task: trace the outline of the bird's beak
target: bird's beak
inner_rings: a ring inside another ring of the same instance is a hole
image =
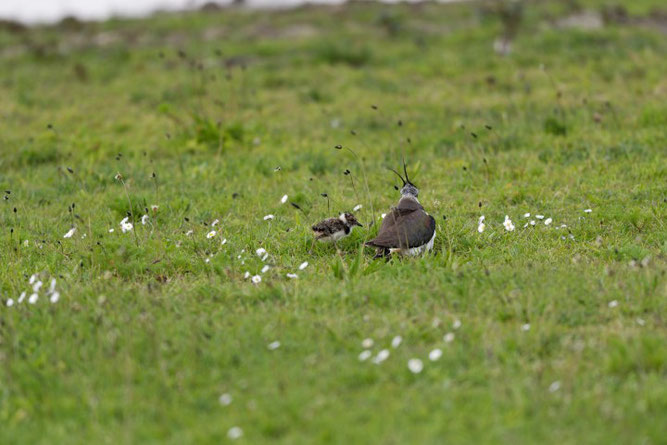
[[[360,227],[364,227],[361,223],[357,222],[356,221],[356,225]]]

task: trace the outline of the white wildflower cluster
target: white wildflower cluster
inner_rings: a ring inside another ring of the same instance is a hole
[[[523,228],[527,228],[530,226],[534,226],[538,225],[538,221],[542,222],[546,226],[551,226],[554,221],[553,217],[548,217],[542,214],[535,214],[532,220],[530,211],[523,214],[523,218],[530,219],[523,226]],[[503,222],[503,226],[505,230],[510,232],[515,230],[515,226],[509,215],[506,215]],[[486,230],[485,216],[481,215],[478,220],[477,232],[482,233]],[[562,224],[554,228],[563,229],[567,228],[567,224]],[[593,209],[585,209],[584,213],[591,213]],[[570,233],[569,238],[574,240],[574,236]],[[561,239],[565,239],[564,235]]]
[[[33,274],[30,278],[28,282],[29,289],[27,291],[23,291],[16,300],[9,298],[5,303],[7,307],[10,307],[21,304],[27,299],[28,304],[36,304],[40,298],[40,294],[45,297],[53,304],[58,302],[60,298],[60,293],[56,288],[57,282],[55,278],[51,279],[48,288],[44,289],[44,281],[41,280],[39,274]]]
[[[129,231],[133,230],[133,224],[129,221],[129,217],[126,217],[121,220],[119,225],[120,225],[122,233],[125,233]]]
[[[389,348],[380,348],[375,355],[372,349],[377,343],[371,338],[365,338],[361,343],[362,350],[357,357],[360,362],[370,361],[372,364],[380,365],[391,357],[391,353]],[[424,368],[424,364],[425,360],[415,357],[408,359],[407,365],[408,370],[414,374],[418,374],[422,372]],[[444,353],[442,348],[436,347],[429,352],[427,356],[429,361],[436,362],[442,357]],[[395,335],[391,340],[390,344],[392,349],[396,349],[400,347],[403,342],[403,338],[399,335]],[[443,337],[444,344],[449,344],[453,342],[455,338],[455,334],[451,332],[447,332]],[[454,319],[452,326],[455,330],[460,328],[463,325],[459,319]]]

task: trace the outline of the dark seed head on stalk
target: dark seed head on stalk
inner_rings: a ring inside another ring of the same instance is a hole
[[[446,221],[447,217],[446,215],[442,215],[444,221],[445,219]]]
[[[188,217],[184,217],[184,219],[187,223],[188,222],[190,221]]]
[[[477,138],[477,134],[473,132],[470,132],[470,134],[472,137],[476,139]]]
[[[485,128],[488,130],[492,130],[492,126],[488,125],[485,125]]]
[[[74,174],[74,170],[72,168],[68,167],[67,166],[67,170],[70,174]]]
[[[481,201],[480,200],[478,204],[479,208],[482,208],[483,205]]]
[[[398,120],[397,124],[398,126],[402,126],[403,124],[402,120]]]
[[[349,175],[351,173],[349,169],[347,169],[344,171],[344,175]]]
[[[326,193],[321,193],[321,196],[326,198],[327,196],[328,198],[328,194]]]
[[[301,207],[297,204],[293,202],[290,202],[290,203],[292,206],[293,207],[299,210],[302,210]]]
[[[375,105],[371,105],[371,107],[373,110],[377,110],[379,108]]]
[[[339,144],[334,147],[334,148],[338,150],[341,150],[343,148],[342,145]]]

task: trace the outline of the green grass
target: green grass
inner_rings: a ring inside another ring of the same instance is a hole
[[[162,15],[139,21],[116,20],[69,29],[45,27],[19,32],[0,31],[0,189],[9,190],[0,212],[0,443],[220,443],[232,426],[242,427],[244,443],[663,443],[667,408],[667,229],[667,82],[667,41],[659,29],[636,22],[587,31],[554,29],[552,22],[568,12],[557,2],[530,6],[510,57],[494,55],[491,44],[501,28],[498,19],[473,5],[386,6],[360,3],[340,8],[303,8],[281,13],[230,11],[212,14]],[[398,200],[389,166],[397,169],[404,154],[426,210],[437,218],[435,253],[421,258],[377,262],[360,244],[378,230],[367,225]],[[340,256],[333,246],[317,245],[310,255],[312,222],[362,203],[358,218],[368,226],[340,243]],[[48,285],[55,276],[61,300],[51,305],[43,289],[36,304],[15,303],[34,272]],[[357,360],[365,337],[374,339],[373,354],[388,347],[391,356],[380,365]],[[264,264],[253,252],[266,248],[271,268],[255,286],[243,274],[257,274]],[[130,209],[124,186],[113,177],[122,174],[132,204],[133,232],[121,233],[119,223]],[[553,224],[524,228],[524,212],[553,218]],[[636,2],[630,12],[640,18],[661,2]],[[406,364],[411,357],[424,360],[424,372],[412,375]],[[501,224],[508,214],[517,228],[508,233]],[[440,361],[427,360],[433,348],[444,350]],[[304,211],[279,202],[284,193]],[[222,407],[217,398],[231,393],[232,404]],[[364,159],[362,163],[336,144],[351,148]],[[477,220],[486,216],[486,231],[477,233]],[[398,349],[388,346],[397,334],[404,340]],[[216,218],[218,235],[206,238]],[[442,341],[447,332],[456,333],[452,343]],[[62,238],[74,223],[75,236]]]

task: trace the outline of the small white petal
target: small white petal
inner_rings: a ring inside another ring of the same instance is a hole
[[[259,284],[262,280],[261,276],[259,275],[254,275],[251,279],[252,283],[257,284]]]
[[[266,273],[270,268],[270,266],[269,265],[265,265],[261,270],[261,273]]]
[[[452,326],[454,330],[455,329],[459,329],[460,328],[462,324],[460,320],[459,319],[455,319]]]
[[[613,308],[617,307],[619,303],[618,302],[617,300],[613,300],[609,302],[608,305],[609,308]]]
[[[31,304],[35,304],[39,298],[39,295],[36,293],[32,293],[34,294],[31,294],[28,300],[29,303]]]
[[[544,215],[535,215],[536,218],[541,220],[544,219]]]
[[[395,336],[392,340],[391,344],[392,348],[398,348],[402,342],[402,337],[400,336]]]
[[[267,215],[263,217],[265,218],[263,218],[266,222],[266,220],[270,220],[274,219],[274,215],[270,214]]]
[[[207,235],[207,238],[210,239],[216,236],[217,232],[214,230],[210,231]]]
[[[14,300],[10,298],[6,301],[6,306],[8,307],[12,307],[14,304]]]
[[[244,275],[245,280],[246,279],[250,277],[250,274],[247,270]]]
[[[219,223],[219,219],[215,219],[212,223],[211,226],[214,227]]]
[[[551,383],[549,387],[549,392],[553,392],[552,393],[557,391],[560,389],[561,385],[560,381],[555,381]]]
[[[51,294],[50,301],[52,303],[56,303],[58,302],[60,297],[60,293],[56,291]]]
[[[423,369],[423,362],[419,359],[415,358],[408,360],[408,367],[411,372],[415,374],[421,373]]]
[[[370,358],[372,354],[370,350],[365,350],[361,352],[358,357],[359,361],[365,361],[369,358]]]
[[[591,213],[592,211],[592,209],[588,208],[590,209],[585,209],[584,212],[587,213]]]
[[[221,241],[221,245],[225,245],[227,243],[227,239],[225,238]]]
[[[142,216],[141,221],[142,225],[146,225],[148,222],[149,218],[150,217],[146,214]]]
[[[479,233],[483,233],[485,229],[485,225],[484,223],[480,223],[478,226],[478,229],[477,229]]]
[[[27,295],[25,291],[21,293],[18,299],[18,302],[19,304],[22,303],[26,296]]]
[[[521,326],[521,330],[524,331],[529,331],[531,326],[529,325],[531,324],[526,323]]]
[[[304,270],[307,266],[308,268],[309,263],[306,261],[302,263],[301,263],[298,268],[300,270]]]
[[[355,210],[355,212],[359,210],[363,207],[361,204],[356,205],[353,209],[354,212]]]
[[[553,221],[552,218],[547,218],[544,222],[545,225],[550,225],[552,222]]]
[[[293,273],[288,273],[286,276],[291,279],[294,279],[298,278],[298,275]]]
[[[536,221],[535,220],[531,220],[530,223],[531,226],[535,226],[536,225]]]
[[[112,228],[108,230],[109,233],[113,233],[114,231],[114,229]]]
[[[530,213],[526,213],[523,215],[525,219],[526,218],[527,218],[531,216],[531,215]]]
[[[446,343],[450,343],[454,340],[455,336],[453,332],[452,334],[451,332],[444,335],[443,339]]]
[[[31,276],[29,280],[29,284],[33,284],[36,280],[37,276],[38,275],[35,274],[31,275]]]
[[[288,198],[288,196],[286,193],[281,199],[281,203],[283,204],[287,202]]]
[[[56,279],[54,278],[53,277],[50,283],[49,292],[53,292],[55,290],[56,284]]]
[[[440,359],[442,355],[442,350],[438,348],[436,348],[429,353],[429,359],[432,361],[436,361]]]
[[[374,344],[374,343],[373,339],[369,338],[365,338],[361,343],[361,344],[364,349],[368,349],[372,347]]]
[[[256,251],[256,255],[260,257],[266,253],[266,250],[263,248],[258,248]]]
[[[636,321],[637,324],[641,326],[644,326],[645,324],[645,320],[641,318],[637,318]]]
[[[382,349],[373,360],[373,363],[378,364],[382,363],[384,361],[389,357],[390,353],[388,349]]]
[[[62,237],[65,238],[71,238],[74,234],[77,228],[73,227]]]
[[[193,234],[193,230],[189,230],[186,232],[186,236],[191,236]]]
[[[34,283],[32,287],[34,293],[39,292],[39,291],[43,285],[43,283],[42,281],[38,281]]]
[[[220,395],[218,400],[221,405],[226,406],[230,405],[232,402],[232,397],[231,395],[227,393],[224,393]]]
[[[485,216],[483,215],[482,214],[479,218],[478,223],[481,224],[485,221]]]
[[[386,217],[386,213],[382,213],[380,216],[382,220],[383,219]]]
[[[274,350],[278,349],[281,345],[282,344],[278,341],[274,341],[267,346],[269,350]]]
[[[243,436],[243,432],[241,428],[237,426],[233,426],[235,427],[230,428],[227,433],[227,437],[231,440],[235,440],[241,438],[239,437]]]
[[[266,253],[262,256],[261,260],[263,261],[266,261],[268,257],[268,253]]]

